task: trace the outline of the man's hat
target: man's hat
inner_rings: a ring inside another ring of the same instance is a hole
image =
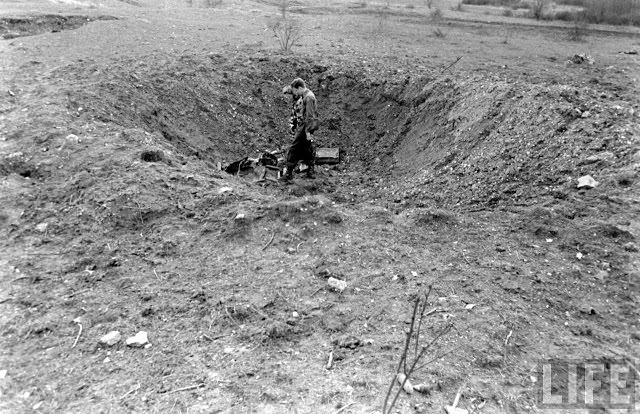
[[[302,87],[302,88],[306,88],[306,84],[304,80],[300,78],[295,78],[290,85],[292,88],[296,89]]]

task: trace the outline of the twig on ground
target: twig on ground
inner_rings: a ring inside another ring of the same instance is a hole
[[[471,266],[471,264],[464,253],[463,251],[462,254],[462,255],[466,263],[470,266]]]
[[[275,236],[275,232],[273,232],[271,237],[267,244],[266,245],[262,247],[262,251],[266,250],[270,245],[273,241]]]
[[[338,414],[340,413],[352,405],[356,403],[355,402],[351,402],[351,403],[345,405],[336,411],[335,412],[334,414]]]
[[[460,56],[452,63],[444,69],[442,70],[441,74],[442,74],[449,69],[459,62],[462,58],[462,56]]]
[[[510,331],[506,337],[505,342],[504,340],[505,347],[508,346],[508,343],[513,333],[513,330],[510,330]]]
[[[331,350],[329,354],[328,363],[327,361],[326,368],[327,370],[331,369],[333,365],[334,355],[333,350]]]
[[[199,388],[204,387],[207,385],[203,383],[199,384],[198,384],[180,388],[178,389],[173,390],[166,392],[169,394],[179,392],[186,391]]]
[[[124,399],[124,398],[140,389],[141,385],[139,382],[136,387],[133,388],[126,393],[120,397],[120,399]]]
[[[299,247],[305,242],[300,242],[296,247],[296,252],[300,251],[299,250]]]
[[[68,295],[68,297],[72,297],[76,295],[90,291],[91,291],[91,288],[86,288],[88,289],[85,289],[73,292]]]
[[[156,277],[158,280],[162,280],[157,273],[155,269],[153,269],[153,272]]]
[[[323,286],[321,286],[321,287],[315,290],[310,296],[311,297],[313,297],[315,295],[325,287]]]
[[[205,334],[202,335],[202,336],[209,341],[213,342],[214,341],[220,339],[224,337],[229,336],[228,334],[223,334],[211,337]]]
[[[74,344],[73,342],[72,348],[75,348],[79,339],[83,329],[82,324],[78,323],[77,323],[79,327],[79,330],[76,338],[75,339]]]

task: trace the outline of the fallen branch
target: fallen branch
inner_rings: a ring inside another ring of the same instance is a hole
[[[79,339],[83,329],[82,324],[78,323],[77,323],[79,327],[79,331],[72,346],[72,348],[75,348]]]
[[[442,74],[449,69],[459,62],[462,58],[462,56],[460,56],[452,63],[444,69],[442,70],[441,74]]]
[[[168,394],[180,392],[195,389],[206,386],[206,384],[202,383],[200,384],[198,384],[181,388],[173,390],[167,392]]]
[[[328,361],[326,365],[326,369],[328,370],[332,368],[334,357],[333,349],[332,351],[331,349],[329,356]]]
[[[86,288],[88,289],[85,289],[70,293],[69,296],[70,297],[72,297],[76,295],[90,291],[91,291],[91,288]]]
[[[275,236],[275,232],[273,232],[271,237],[267,244],[263,247],[262,246],[262,251],[266,250],[270,245],[273,241]]]
[[[138,385],[120,397],[120,399],[124,399],[124,398],[140,389],[141,386],[139,382]]]

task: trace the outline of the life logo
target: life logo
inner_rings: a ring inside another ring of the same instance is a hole
[[[623,359],[604,359],[570,360],[557,359],[542,361],[538,367],[538,408],[545,409],[621,409],[634,411],[636,402],[636,393],[640,374],[636,365],[629,360]]]

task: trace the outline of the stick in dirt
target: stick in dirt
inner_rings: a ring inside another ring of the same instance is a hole
[[[72,348],[75,348],[79,339],[83,329],[82,324],[78,323],[79,329],[77,336],[75,339],[74,344],[73,342]]]
[[[263,247],[262,246],[262,251],[266,250],[273,241],[273,240],[275,236],[275,232],[273,232],[271,237],[268,243]]]

